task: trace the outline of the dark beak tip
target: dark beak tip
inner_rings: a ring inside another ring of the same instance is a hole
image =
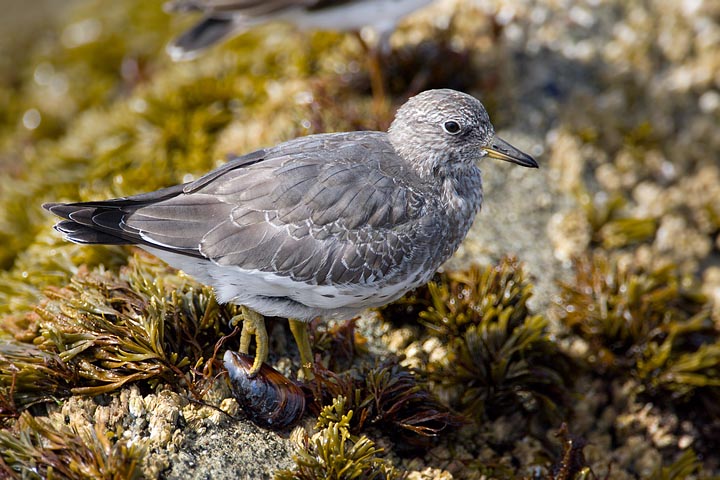
[[[486,151],[490,157],[509,162],[528,168],[539,168],[538,162],[530,155],[518,149],[507,142],[496,136],[492,140],[490,147],[486,147]]]
[[[509,160],[511,162],[524,167],[538,169],[539,165],[537,161],[531,156],[522,152],[518,152],[518,155],[514,156],[513,160]]]
[[[539,165],[536,159],[532,156],[524,152],[517,150],[515,156],[516,162],[520,165],[529,168],[539,168]]]

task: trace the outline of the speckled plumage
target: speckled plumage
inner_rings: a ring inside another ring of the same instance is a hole
[[[220,301],[245,305],[262,314],[309,320],[317,316],[349,317],[368,307],[384,305],[428,280],[438,267],[455,251],[467,233],[482,202],[481,173],[475,162],[487,154],[527,166],[538,166],[532,159],[498,139],[480,102],[469,95],[450,90],[430,90],[412,98],[400,108],[389,131],[322,134],[299,138],[237,158],[195,181],[146,194],[106,201],[44,205],[48,210],[66,219],[55,226],[67,239],[80,243],[137,244],[214,288]],[[458,132],[447,133],[449,122],[459,126]]]

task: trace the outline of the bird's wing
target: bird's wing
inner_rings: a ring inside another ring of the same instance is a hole
[[[164,9],[170,13],[194,12],[202,12],[203,16],[201,20],[167,45],[167,50],[170,56],[176,61],[189,60],[195,58],[205,49],[243,31],[251,24],[253,19],[265,17],[291,9],[301,9],[314,10],[330,6],[334,6],[357,0],[171,0],[164,5]]]
[[[164,9],[169,12],[173,13],[177,12],[200,11],[209,15],[218,16],[240,15],[251,17],[266,15],[292,7],[297,7],[314,8],[319,4],[326,4],[343,3],[350,0],[171,0],[165,4]]]
[[[384,135],[379,133],[360,133],[304,137],[268,151],[264,160],[242,168],[223,168],[185,186],[186,193],[142,206],[117,218],[109,214],[94,220],[107,229],[114,221],[124,233],[145,244],[191,255],[200,254],[218,264],[279,274],[296,280],[322,284],[373,281],[393,272],[411,255],[411,237],[420,226],[425,208],[425,198],[408,187],[402,175],[409,175]]]
[[[133,212],[145,206],[156,204],[183,194],[185,190],[192,191],[210,182],[217,176],[236,168],[241,168],[263,160],[266,150],[259,150],[249,154],[232,159],[222,166],[193,182],[177,185],[151,192],[108,200],[72,203],[46,203],[42,207],[65,220],[54,227],[68,239],[76,243],[89,244],[140,244],[144,243],[141,237],[131,229],[123,228],[125,218]],[[197,245],[192,245],[185,248],[184,254],[202,256],[197,250]],[[170,249],[178,250],[184,247],[175,246]]]
[[[329,0],[174,0],[164,4],[164,9],[170,13],[190,12],[194,11],[203,13],[202,19],[167,45],[167,53],[176,61],[191,60],[199,55],[205,49],[243,31],[251,22],[251,18],[264,17],[291,7],[300,7],[311,8],[320,1]]]

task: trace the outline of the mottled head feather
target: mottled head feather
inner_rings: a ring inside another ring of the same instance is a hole
[[[425,91],[411,98],[397,111],[395,119],[388,131],[391,142],[400,155],[407,159],[419,159],[424,163],[418,167],[423,174],[436,173],[446,170],[453,170],[457,167],[464,168],[487,153],[481,148],[488,145],[495,133],[487,112],[481,102],[470,95],[449,89],[437,89]],[[450,133],[447,128],[448,122],[454,122],[460,129],[456,132]]]

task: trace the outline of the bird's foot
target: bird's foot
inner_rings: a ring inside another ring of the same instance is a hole
[[[313,362],[313,357],[308,332],[308,323],[300,320],[288,319],[290,328],[291,331],[298,347],[301,361],[301,372],[306,382],[314,380],[314,375],[312,370]]]
[[[255,376],[259,371],[263,363],[267,360],[268,352],[268,337],[263,316],[251,309],[241,305],[241,314],[235,317],[231,321],[231,325],[237,324],[242,319],[242,328],[240,342],[240,352],[244,354],[249,354],[250,345],[253,335],[256,340],[256,351],[253,364],[247,374],[251,378]]]
[[[371,90],[373,97],[373,108],[375,115],[381,118],[385,118],[390,111],[390,102],[386,87],[387,80],[382,68],[383,58],[389,56],[390,52],[389,43],[389,35],[382,35],[378,44],[374,46],[369,45],[360,32],[355,32],[355,35],[365,53],[367,59]]]

